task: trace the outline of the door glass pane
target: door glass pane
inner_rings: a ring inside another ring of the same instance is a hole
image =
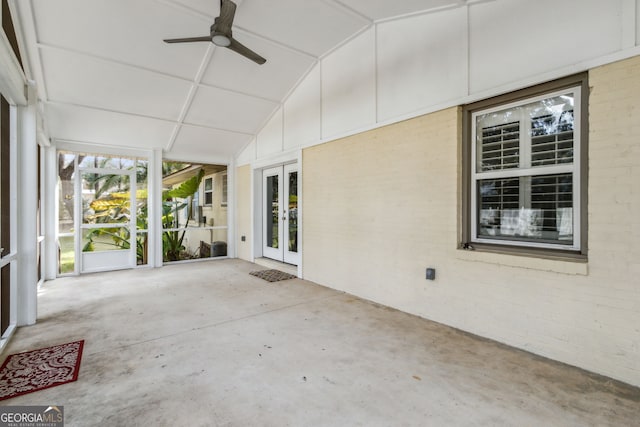
[[[136,261],[137,265],[146,265],[148,262],[148,232],[147,234],[148,225],[148,161],[144,159],[137,159],[136,166],[136,218]]]
[[[10,106],[4,97],[0,97],[0,189],[0,210],[1,214],[0,233],[0,246],[2,249],[0,256],[4,256],[10,253],[11,242],[10,239],[10,211],[11,207],[10,188],[11,184],[10,165]]]
[[[288,180],[289,192],[288,196],[289,200],[288,207],[288,219],[289,223],[288,232],[288,250],[291,252],[298,252],[298,241],[297,237],[298,235],[297,231],[298,227],[298,210],[297,181],[298,173],[296,171],[288,173]]]
[[[82,252],[122,250],[127,250],[131,248],[129,227],[131,194],[130,179],[128,175],[118,174],[106,174],[82,172],[82,224],[106,224],[123,223],[123,227],[110,227],[83,229],[81,242]]]
[[[124,250],[130,250],[130,234],[129,227],[106,227],[104,228],[100,228],[84,229],[82,233],[82,251],[85,252],[101,251]]]
[[[279,248],[278,235],[279,237],[279,206],[278,183],[278,175],[267,177],[266,182],[267,189],[266,194],[266,211],[265,209],[266,217],[266,246],[273,248]]]
[[[86,173],[82,173],[83,209],[82,219],[84,224],[111,223],[116,223],[129,222],[130,218],[130,182],[128,175],[114,174],[106,174]]]
[[[58,220],[58,231],[59,235],[58,244],[58,270],[60,274],[66,274],[75,272],[74,220],[75,210],[75,191],[74,187],[76,154],[60,152],[58,155],[58,181],[59,197]]]
[[[75,270],[75,257],[74,236],[72,232],[63,236],[60,236],[58,242],[59,273],[62,274],[73,273]]]

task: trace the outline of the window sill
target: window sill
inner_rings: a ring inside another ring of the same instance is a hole
[[[496,248],[480,248],[476,247],[472,250],[459,249],[456,253],[456,258],[464,261],[486,263],[512,267],[529,269],[571,275],[580,275],[584,276],[588,275],[588,263],[586,257],[580,255],[564,254],[525,252],[517,253],[506,249]]]

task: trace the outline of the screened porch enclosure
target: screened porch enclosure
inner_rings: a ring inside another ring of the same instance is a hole
[[[58,257],[58,274],[62,275],[121,269],[149,265],[153,242],[149,230],[150,209],[149,196],[149,162],[147,158],[58,151],[58,224],[57,235]],[[161,217],[162,229],[155,241],[162,243],[161,263],[227,256],[227,187],[226,166],[183,163],[165,161],[162,165],[162,204],[155,214]]]

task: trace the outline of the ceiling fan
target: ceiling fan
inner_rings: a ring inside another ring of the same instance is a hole
[[[220,15],[216,17],[213,24],[210,28],[210,35],[200,37],[169,39],[164,39],[164,42],[169,43],[206,42],[211,42],[220,47],[225,47],[259,64],[264,64],[266,59],[245,46],[232,37],[232,26],[235,14],[236,4],[230,0],[220,0]]]

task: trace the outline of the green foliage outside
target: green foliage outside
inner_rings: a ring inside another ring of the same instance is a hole
[[[96,198],[108,192],[115,186],[124,190],[110,193],[105,197],[94,200],[85,208],[85,212],[94,212],[84,217],[92,223],[105,223],[111,224],[128,223],[130,219],[130,199],[131,193],[121,183],[114,179],[108,179],[113,175],[101,175],[89,185],[95,185],[95,192]],[[163,229],[188,228],[192,208],[190,201],[197,191],[204,176],[204,170],[200,169],[199,173],[185,181],[177,187],[163,193],[162,220]],[[115,227],[108,227],[91,229],[84,237],[85,244],[82,250],[88,252],[111,246],[115,249],[130,249],[130,231],[128,227]],[[163,231],[163,261],[174,261],[191,257],[183,244],[186,230]],[[147,190],[137,190],[136,195],[137,203],[136,210],[137,226],[138,230],[147,230],[148,222]],[[147,232],[136,234],[136,252],[138,264],[147,264]],[[186,223],[182,227],[179,222],[179,213],[186,209]]]

